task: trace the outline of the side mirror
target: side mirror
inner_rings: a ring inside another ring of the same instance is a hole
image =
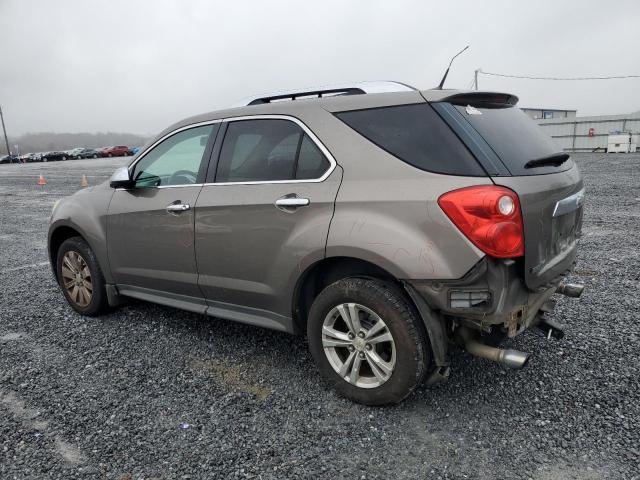
[[[132,188],[136,183],[131,179],[129,171],[127,167],[121,167],[116,170],[110,179],[110,188]]]

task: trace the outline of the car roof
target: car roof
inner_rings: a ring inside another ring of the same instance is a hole
[[[248,97],[234,107],[217,110],[186,118],[168,127],[146,145],[144,149],[157,139],[177,129],[190,125],[229,118],[256,115],[289,115],[294,116],[308,114],[314,110],[321,109],[331,112],[336,112],[408,104],[443,101],[449,99],[491,98],[498,95],[508,99],[509,104],[515,104],[518,99],[513,95],[499,92],[452,89],[441,89],[419,90],[400,82],[361,82],[357,84],[322,87],[326,90],[308,88],[293,92],[283,92],[261,96]],[[292,97],[312,94],[340,89],[349,92],[343,95],[321,96],[310,98],[291,99]],[[264,100],[260,103],[248,105],[256,100]],[[353,93],[357,89],[362,89],[361,93]]]

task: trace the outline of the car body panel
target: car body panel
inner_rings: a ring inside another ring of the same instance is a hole
[[[291,301],[297,278],[308,266],[324,258],[326,239],[342,174],[342,170],[337,168],[321,183],[304,183],[300,182],[282,183],[205,185],[196,204],[196,257],[199,273],[199,284],[208,301],[247,306],[276,313],[285,317],[291,317]],[[273,204],[279,198],[293,194],[310,200],[310,205],[285,212]]]
[[[200,194],[196,207],[196,257],[199,273],[199,284],[214,315],[257,325],[260,317],[274,328],[289,331],[293,330],[291,300],[298,278],[306,268],[325,257],[325,247],[336,195],[343,175],[333,157],[313,131],[299,116],[254,115],[251,118],[288,120],[298,124],[323,153],[331,167],[317,179],[218,183],[214,182],[217,157],[224,136],[220,133],[209,167],[207,181]],[[276,200],[286,196],[309,199],[309,205],[297,208],[282,208],[275,205]],[[226,118],[239,121],[244,116]]]
[[[525,282],[529,288],[534,289],[547,285],[572,267],[577,253],[577,241],[581,233],[583,211],[581,202],[563,214],[554,216],[554,210],[557,203],[583,190],[583,181],[577,165],[569,170],[553,174],[531,175],[524,177],[494,177],[496,184],[510,188],[519,195],[524,224],[525,244]]]
[[[86,240],[96,255],[107,283],[114,283],[107,251],[107,221],[109,204],[114,193],[113,189],[109,187],[108,182],[95,186],[82,189],[70,196],[61,199],[54,207],[52,211],[48,233],[48,244],[51,263],[54,268],[55,260],[51,247],[52,236],[58,228],[65,227],[73,229]]]
[[[194,252],[194,208],[201,186],[188,185],[171,188],[137,188],[129,190],[117,189],[113,196],[109,209],[107,244],[112,272],[116,284],[145,288],[198,298],[202,296],[197,284],[197,275]],[[180,203],[190,205],[191,209],[178,213],[170,213],[165,209],[171,203]]]
[[[327,243],[327,257],[347,256],[362,259],[380,266],[398,278],[407,279],[432,278],[460,278],[485,255],[456,229],[437,204],[438,197],[446,191],[473,185],[493,184],[488,177],[463,177],[437,174],[424,171],[403,162],[365,139],[330,113],[321,111],[313,121],[306,121],[333,154],[344,170],[344,176],[336,202],[336,207]],[[448,253],[453,249],[459,253],[453,256]]]

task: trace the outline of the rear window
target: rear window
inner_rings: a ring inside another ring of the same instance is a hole
[[[510,173],[515,176],[554,173],[570,169],[574,165],[570,159],[558,166],[545,166],[524,169],[524,165],[529,161],[539,159],[563,152],[552,139],[544,133],[538,125],[517,107],[512,106],[500,108],[486,108],[455,105],[456,109],[474,128],[484,139],[498,156]]]
[[[338,118],[374,144],[403,161],[419,169],[436,173],[464,176],[486,176],[485,172],[465,146],[427,102],[419,104],[396,106],[343,112],[335,114]]]

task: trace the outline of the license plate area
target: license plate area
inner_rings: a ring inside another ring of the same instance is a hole
[[[551,233],[552,239],[548,258],[552,258],[572,247],[581,234],[583,207],[578,208],[559,216],[552,217],[552,224]]]
[[[566,250],[572,246],[581,234],[584,193],[584,188],[576,193],[557,202],[552,213],[551,232],[552,239],[550,251],[548,252],[552,258]]]

